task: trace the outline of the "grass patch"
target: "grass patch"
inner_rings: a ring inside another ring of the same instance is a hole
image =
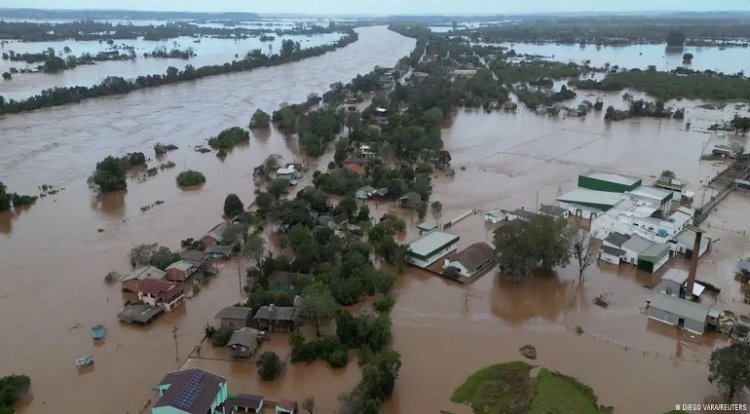
[[[503,413],[520,414],[524,413],[539,414],[562,414],[566,413],[587,414],[612,414],[612,408],[599,406],[596,396],[591,388],[570,377],[544,369],[540,370],[537,378],[531,378],[530,374],[533,367],[522,360],[485,367],[471,375],[451,396],[451,401],[470,405],[475,414],[496,414]]]
[[[531,365],[521,361],[493,365],[482,369],[471,375],[464,384],[454,391],[450,401],[472,405],[474,413],[481,414],[512,413],[523,413],[528,412],[533,391],[533,385],[530,377]]]
[[[550,371],[543,368],[539,372],[534,396],[531,405],[531,414],[565,413],[590,414],[608,414],[613,412],[611,407],[600,407],[597,403],[597,398],[590,387],[580,383],[574,378]]]

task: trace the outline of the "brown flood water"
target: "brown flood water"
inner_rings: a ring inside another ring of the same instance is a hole
[[[118,287],[105,285],[102,278],[110,269],[127,270],[126,253],[135,243],[156,242],[175,247],[181,238],[200,235],[219,220],[224,195],[235,191],[246,203],[252,198],[252,169],[272,152],[294,159],[296,146],[275,131],[233,151],[224,162],[188,149],[225,127],[246,124],[256,107],[271,111],[284,101],[300,101],[311,91],[323,92],[332,81],[345,81],[377,64],[389,65],[410,51],[414,43],[379,27],[361,30],[360,41],[338,52],[286,66],[206,80],[0,119],[5,150],[0,155],[2,179],[14,191],[27,192],[44,183],[68,188],[21,213],[0,215],[0,293],[1,373],[27,373],[33,380],[33,400],[22,413],[67,412],[138,412],[155,382],[176,365],[171,329],[178,325],[181,361],[201,338],[202,328],[221,307],[239,300],[236,265],[232,262],[183,310],[163,317],[146,329],[118,324],[115,316],[123,303]],[[708,355],[725,340],[707,335],[683,347],[675,330],[649,321],[639,310],[658,277],[636,272],[631,268],[595,264],[587,271],[585,284],[579,285],[574,267],[515,286],[490,272],[465,291],[461,286],[412,269],[398,280],[393,318],[394,348],[402,354],[402,367],[393,398],[387,403],[385,413],[470,413],[470,408],[448,402],[451,393],[469,374],[486,365],[520,358],[517,349],[528,342],[538,348],[538,364],[572,375],[595,390],[602,404],[615,406],[618,413],[661,413],[677,404],[717,400],[715,387],[706,381]],[[584,119],[550,119],[527,113],[490,115],[460,111],[444,135],[457,175],[436,179],[433,198],[443,203],[443,222],[469,209],[512,208],[552,202],[559,191],[570,189],[581,171],[594,167],[648,178],[670,168],[699,190],[699,182],[719,167],[698,160],[705,145],[729,139],[685,129],[675,121],[641,120],[609,124],[594,116]],[[361,377],[355,362],[338,371],[321,364],[289,365],[282,379],[271,384],[259,383],[252,364],[218,361],[227,354],[204,345],[202,359],[189,359],[186,366],[199,366],[229,377],[231,391],[264,394],[270,399],[315,396],[319,413],[335,413],[338,395],[351,389]],[[182,149],[167,156],[179,166],[141,184],[132,183],[127,194],[96,197],[85,187],[85,179],[97,161],[109,154],[149,150],[156,140],[180,145]],[[709,233],[721,240],[701,265],[698,276],[723,288],[718,304],[747,314],[730,271],[748,244],[747,235],[722,229],[750,228],[750,224],[735,225],[750,199],[733,194],[708,221],[713,225]],[[492,236],[477,213],[452,228],[461,238],[461,247]],[[187,166],[205,172],[208,182],[199,190],[181,191],[174,186],[174,175]],[[88,328],[102,322],[110,328],[105,345],[93,347]],[[93,353],[97,363],[93,371],[78,375],[73,366],[74,358]],[[285,335],[276,335],[263,348],[287,355]],[[606,293],[613,304],[605,310],[592,304],[593,296]],[[143,213],[140,207],[160,199],[166,203]],[[690,110],[687,118],[719,116]],[[393,206],[380,204],[373,214],[377,216]],[[585,331],[580,337],[573,330],[579,324]],[[670,265],[687,266],[676,258]]]

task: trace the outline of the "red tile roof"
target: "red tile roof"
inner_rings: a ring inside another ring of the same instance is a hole
[[[183,294],[183,288],[178,284],[161,280],[149,279],[145,279],[140,282],[138,286],[138,291],[144,294],[150,295],[162,300],[169,300]]]

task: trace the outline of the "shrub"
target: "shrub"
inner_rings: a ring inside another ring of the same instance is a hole
[[[389,294],[388,294],[374,302],[373,306],[378,312],[383,313],[387,313],[393,307],[395,303],[395,299]]]
[[[242,142],[249,140],[249,132],[239,127],[232,127],[222,131],[215,137],[209,139],[208,142],[209,146],[216,149],[229,149]]]
[[[279,377],[283,369],[283,364],[278,355],[273,352],[264,352],[258,359],[256,363],[258,370],[258,374],[263,381],[271,381]]]
[[[221,328],[216,330],[211,337],[211,341],[213,346],[218,347],[222,347],[227,345],[230,340],[234,330],[227,328]]]
[[[251,119],[249,126],[251,128],[269,128],[271,118],[268,113],[267,113],[259,109],[256,110]]]
[[[93,174],[88,181],[102,192],[108,192],[124,190],[127,188],[126,177],[126,170],[121,160],[109,155],[107,158],[96,164],[96,168]]]
[[[202,184],[206,182],[205,176],[200,172],[192,170],[187,170],[180,173],[177,177],[176,181],[179,186],[193,186]]]
[[[336,368],[340,368],[345,366],[348,362],[348,353],[345,348],[339,348],[329,354],[326,360],[332,367]]]
[[[229,194],[225,199],[223,210],[226,217],[234,217],[244,212],[244,206],[242,202],[236,194]]]

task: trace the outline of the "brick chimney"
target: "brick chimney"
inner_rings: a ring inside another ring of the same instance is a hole
[[[686,284],[685,299],[692,299],[693,286],[695,281],[700,253],[702,234],[701,230],[696,230],[696,235],[695,237],[688,277]]]

